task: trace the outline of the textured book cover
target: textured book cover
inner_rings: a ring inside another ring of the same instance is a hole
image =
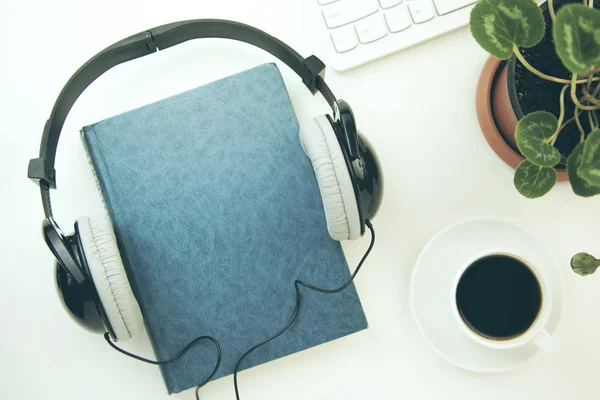
[[[298,124],[281,75],[275,64],[267,64],[85,127],[82,135],[108,211],[112,219],[123,260],[157,358],[163,360],[171,357],[198,335],[212,335],[222,345],[223,359],[215,378],[231,374],[238,357],[251,347],[281,329],[291,316],[295,297],[293,280],[301,279],[323,287],[336,288],[349,278],[349,270],[339,243],[329,237],[319,191],[312,168],[299,143]],[[325,295],[303,289],[301,313],[290,330],[246,359],[242,370],[364,329],[368,325],[354,285],[341,294]],[[217,359],[213,344],[207,342],[198,345],[177,362],[161,367],[168,393],[179,392],[194,386],[209,375]]]

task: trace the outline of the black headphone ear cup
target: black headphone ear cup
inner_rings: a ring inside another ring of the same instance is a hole
[[[129,283],[117,244],[115,235],[110,220],[106,217],[94,218],[84,217],[77,220],[78,231],[81,242],[82,252],[103,309],[111,329],[115,336],[116,340],[122,341],[130,339],[142,327],[142,318],[140,310]]]
[[[355,181],[358,189],[358,194],[359,202],[364,218],[370,220],[375,217],[381,205],[383,199],[384,185],[383,175],[379,160],[372,146],[366,138],[359,134],[358,140],[359,158],[358,162],[353,163]]]
[[[341,149],[334,130],[326,116],[320,115],[301,128],[300,137],[303,149],[311,161],[319,187],[325,212],[329,234],[335,240],[352,240],[361,237],[361,227],[357,200],[349,172]]]
[[[75,280],[70,272],[57,260],[55,268],[56,272],[55,281],[58,293],[63,305],[70,316],[79,324],[92,332],[103,333],[107,330],[105,319],[101,313],[97,306],[97,297],[93,284],[89,279],[79,283]]]

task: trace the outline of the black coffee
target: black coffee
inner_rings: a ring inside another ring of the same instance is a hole
[[[507,340],[518,336],[527,331],[535,320],[541,307],[542,297],[540,285],[534,274],[525,264],[511,257],[499,255],[494,255],[477,260],[465,271],[459,281],[456,293],[456,300],[459,312],[465,323],[474,331],[482,336],[496,340]]]

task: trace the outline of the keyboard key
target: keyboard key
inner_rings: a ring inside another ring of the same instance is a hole
[[[346,52],[355,48],[358,44],[357,38],[353,27],[343,27],[332,32],[331,36],[335,49],[339,53]]]
[[[334,2],[338,0],[318,0],[318,4],[323,5],[329,4]]]
[[[476,0],[434,0],[435,6],[439,15],[443,15],[475,3],[478,1]]]
[[[345,0],[343,1],[338,1],[322,8],[322,13],[328,28],[332,29],[356,21],[373,13],[377,12],[379,8],[376,0]]]
[[[379,0],[379,1],[381,8],[385,8],[384,9],[393,7],[401,3],[403,1],[401,0]],[[478,0],[474,0],[476,1]]]
[[[384,37],[387,33],[387,29],[385,24],[383,20],[380,15],[375,15],[361,20],[355,24],[355,28],[361,43],[368,43],[373,42]]]
[[[413,21],[417,24],[425,22],[431,20],[435,15],[435,11],[433,6],[430,0],[416,0],[414,1],[410,1],[408,5]]]
[[[391,33],[399,32],[408,28],[411,24],[411,20],[406,7],[403,5],[390,10],[385,13],[385,18],[389,29]]]

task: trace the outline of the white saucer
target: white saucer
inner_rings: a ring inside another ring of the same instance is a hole
[[[530,343],[518,348],[501,350],[489,348],[476,342],[465,334],[456,320],[453,313],[455,305],[450,301],[453,282],[460,270],[470,257],[487,250],[493,249],[517,255],[533,263],[546,280],[552,291],[552,311],[545,329],[552,335],[560,318],[563,295],[563,286],[562,275],[550,251],[530,233],[509,223],[495,220],[473,220],[455,224],[446,228],[434,236],[424,248],[418,258],[413,271],[410,286],[410,302],[412,314],[424,338],[443,359],[465,370],[484,373],[494,373],[503,372],[517,367],[541,350],[534,344]]]

